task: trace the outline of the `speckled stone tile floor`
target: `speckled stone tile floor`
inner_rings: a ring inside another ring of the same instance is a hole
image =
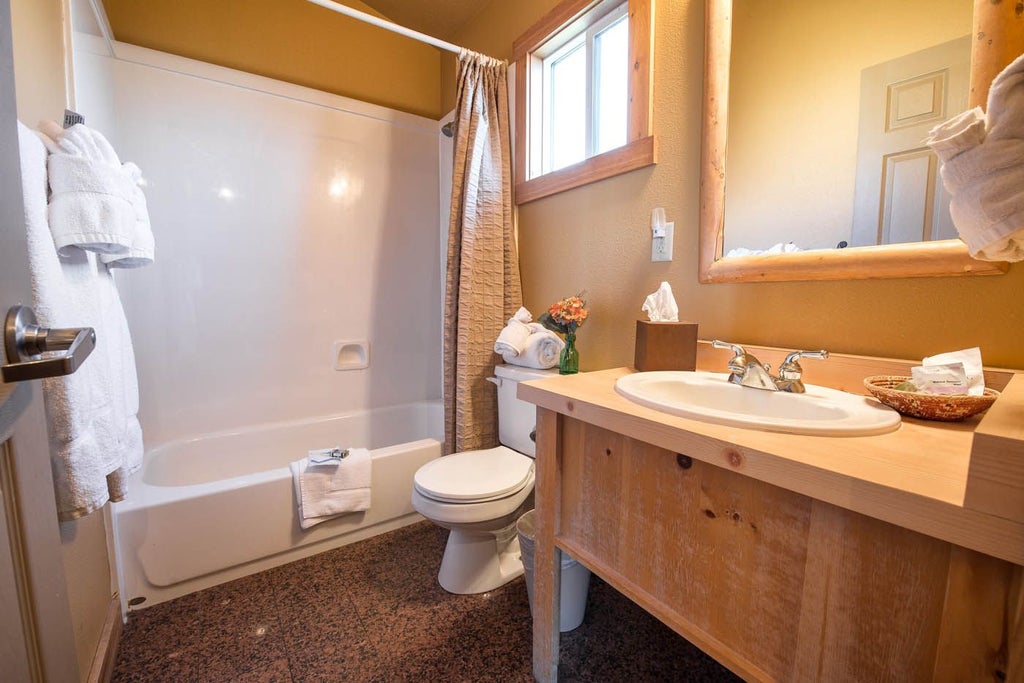
[[[383,535],[131,613],[122,638],[113,678],[114,682],[139,681],[209,682],[404,681],[467,681],[531,682],[531,623],[526,589],[522,577],[491,593],[469,596],[450,595],[435,580],[448,532],[424,521]],[[603,582],[593,576],[583,626],[561,637],[560,679],[567,681],[676,681],[713,683],[740,680]]]

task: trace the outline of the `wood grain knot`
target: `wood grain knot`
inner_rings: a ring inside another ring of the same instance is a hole
[[[709,509],[704,509],[703,514],[710,519],[714,519],[717,518],[717,515],[713,510]]]
[[[735,468],[740,468],[743,464],[743,457],[741,453],[734,449],[727,449],[724,454],[729,465]]]
[[[683,469],[690,469],[693,463],[692,459],[688,456],[681,454],[677,454],[676,458],[678,466]]]
[[[610,448],[606,448],[605,451],[605,455],[608,456],[612,455],[612,451]]]
[[[566,410],[569,412],[573,412],[575,407],[573,402],[569,400],[566,404]]]

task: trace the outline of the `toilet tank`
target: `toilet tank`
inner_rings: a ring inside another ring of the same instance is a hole
[[[498,387],[498,415],[499,437],[501,444],[531,457],[535,456],[535,443],[530,437],[536,426],[536,405],[517,399],[518,382],[554,376],[558,375],[558,369],[541,370],[504,364],[495,367],[495,382]]]

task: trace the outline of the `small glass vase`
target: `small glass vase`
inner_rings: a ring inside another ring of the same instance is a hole
[[[561,352],[559,366],[559,373],[562,375],[575,374],[579,372],[579,353],[575,345],[576,336],[574,331],[566,334],[565,345]]]

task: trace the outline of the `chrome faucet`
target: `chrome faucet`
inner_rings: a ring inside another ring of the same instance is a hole
[[[801,379],[802,369],[799,363],[799,358],[827,359],[829,353],[825,350],[815,351],[795,351],[787,355],[782,363],[777,378],[771,375],[771,366],[760,362],[756,357],[745,351],[742,346],[717,340],[713,340],[712,347],[731,350],[734,354],[727,365],[730,371],[728,381],[741,386],[773,391],[782,391],[792,393],[805,393],[805,387]]]

